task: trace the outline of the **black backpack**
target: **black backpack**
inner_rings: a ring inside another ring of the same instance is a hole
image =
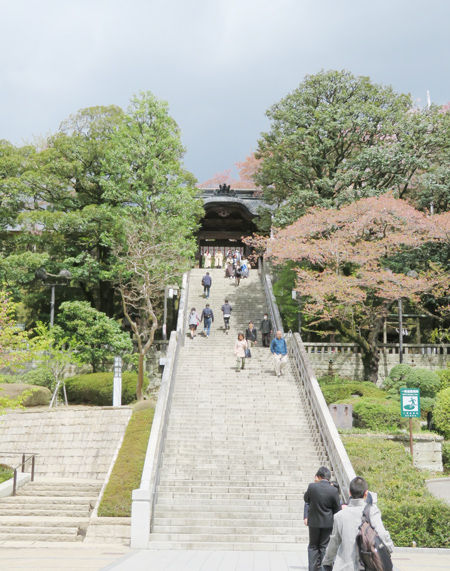
[[[356,541],[359,557],[361,570],[372,571],[393,571],[393,566],[390,553],[388,548],[382,540],[373,526],[370,521],[370,508],[373,503],[369,500],[364,509],[362,517],[362,521],[358,529],[358,533],[356,537]]]

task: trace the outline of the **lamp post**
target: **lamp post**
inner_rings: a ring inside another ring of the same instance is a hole
[[[178,286],[174,285],[166,285],[164,292],[164,307],[163,324],[162,331],[164,340],[167,340],[167,300],[168,298],[172,299],[178,295]]]
[[[35,273],[36,277],[40,279],[45,282],[48,277],[58,278],[62,278],[68,281],[71,277],[71,274],[69,270],[64,269],[60,270],[59,274],[52,274],[48,272],[43,268],[39,268]],[[49,283],[48,286],[51,287],[50,313],[50,328],[54,326],[55,304],[55,290],[56,286],[63,284],[60,283]]]

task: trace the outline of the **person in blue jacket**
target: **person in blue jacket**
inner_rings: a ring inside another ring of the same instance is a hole
[[[270,350],[273,356],[274,366],[276,375],[280,377],[287,363],[287,345],[285,340],[282,335],[282,331],[278,330],[275,337],[271,342],[270,346]]]

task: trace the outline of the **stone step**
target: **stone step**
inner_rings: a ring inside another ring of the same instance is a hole
[[[20,507],[10,506],[1,506],[3,516],[16,516],[21,518],[34,517],[54,517],[63,518],[67,517],[84,518],[89,515],[91,510],[86,508],[80,509],[69,509],[64,507],[60,509],[55,508],[53,509],[42,507],[43,508],[36,507],[28,508],[25,506]]]
[[[28,533],[24,534],[22,530],[18,530],[17,533],[11,534],[4,531],[0,531],[0,542],[2,541],[33,542],[74,542],[83,541],[84,536],[77,534],[77,530],[73,531],[69,534],[63,533],[54,534],[44,533]]]
[[[250,534],[231,534],[214,533],[214,530],[210,530],[209,533],[200,534],[178,533],[156,533],[152,532],[151,537],[151,541],[167,542],[165,541],[184,542],[188,543],[193,541],[198,542],[215,542],[258,543],[294,543],[300,541],[304,542],[307,537],[307,533],[303,532],[294,534],[258,534],[254,531]]]
[[[295,551],[306,552],[308,542],[306,537],[299,542],[288,543],[280,542],[275,542],[265,543],[261,542],[255,543],[231,542],[209,541],[205,542],[193,540],[185,541],[166,541],[156,540],[151,536],[147,548],[153,550],[191,550],[226,551]]]
[[[20,496],[11,496],[0,499],[0,506],[11,504],[19,506],[20,505],[53,505],[81,506],[88,505],[93,502],[95,503],[97,498],[96,496],[87,497],[67,496],[51,496],[37,495],[37,496],[21,494]]]
[[[285,498],[274,499],[265,497],[259,498],[250,498],[242,497],[234,498],[225,494],[218,498],[202,497],[184,496],[181,494],[176,498],[177,502],[173,501],[173,497],[158,494],[158,505],[162,506],[171,506],[175,504],[186,507],[189,506],[208,506],[208,510],[214,510],[220,506],[226,506],[227,508],[234,507],[239,511],[254,506],[265,506],[267,508],[277,507],[281,511],[289,511],[302,510],[304,503],[298,496],[289,500]]]
[[[220,522],[216,525],[211,520],[204,525],[199,525],[198,522],[190,525],[183,524],[181,525],[168,525],[154,524],[153,529],[153,533],[158,534],[187,534],[191,535],[222,534],[222,541],[231,535],[267,535],[288,536],[293,534],[304,535],[303,529],[300,525],[304,526],[303,522],[294,525],[282,526],[281,524],[275,525],[273,521],[268,525],[259,525],[255,522],[244,522],[239,525],[234,525],[227,522]]]
[[[218,527],[222,526],[239,527],[246,527],[250,526],[258,528],[276,527],[297,528],[303,529],[304,523],[297,513],[275,514],[276,517],[268,517],[273,514],[268,514],[258,513],[258,517],[247,513],[239,514],[239,512],[219,514],[212,514],[205,518],[204,514],[199,514],[197,518],[185,512],[185,517],[180,514],[176,517],[170,514],[166,514],[166,516],[155,516],[154,520],[155,530],[157,526],[170,526],[181,527],[185,526],[189,527],[194,526],[206,527],[211,526]]]

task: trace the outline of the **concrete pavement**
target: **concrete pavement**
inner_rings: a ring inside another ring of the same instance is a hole
[[[307,560],[306,545],[299,545],[298,551],[283,552],[279,551],[198,551],[174,550],[132,550],[125,546],[110,544],[97,545],[93,544],[55,543],[35,544],[15,542],[0,545],[0,571],[76,571],[300,571],[307,571]],[[448,571],[450,567],[450,549],[421,549],[397,548],[393,558],[396,571]]]

